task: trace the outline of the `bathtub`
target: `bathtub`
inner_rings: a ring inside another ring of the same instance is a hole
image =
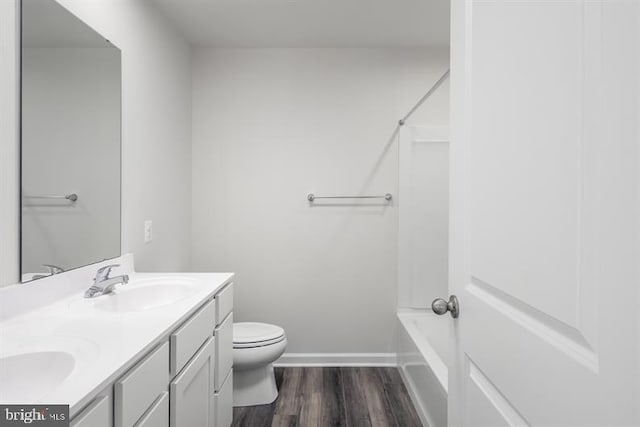
[[[407,309],[398,311],[398,364],[401,374],[418,413],[425,427],[447,427],[448,368],[446,363],[450,360],[448,340],[450,323],[448,316],[439,317],[429,311]]]

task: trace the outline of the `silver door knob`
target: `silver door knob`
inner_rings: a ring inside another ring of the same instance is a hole
[[[458,300],[455,295],[451,295],[448,301],[443,300],[445,299],[438,298],[433,301],[431,306],[434,313],[438,315],[442,315],[449,312],[453,318],[458,318],[460,312]]]

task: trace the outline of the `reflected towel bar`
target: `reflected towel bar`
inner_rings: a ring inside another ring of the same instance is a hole
[[[351,196],[317,196],[312,193],[307,195],[307,199],[309,202],[313,202],[317,199],[384,199],[387,201],[392,201],[392,194],[388,193],[384,195],[373,195]]]
[[[78,198],[77,194],[73,193],[65,195],[25,195],[24,198],[39,199],[64,199],[68,200],[72,202],[77,202]]]

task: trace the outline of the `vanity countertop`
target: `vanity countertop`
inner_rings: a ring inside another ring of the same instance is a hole
[[[118,285],[113,295],[104,295],[94,298],[84,298],[84,291],[88,286],[69,292],[49,304],[0,321],[0,380],[0,403],[22,403],[70,404],[71,415],[89,402],[94,396],[128,370],[134,362],[155,346],[193,313],[198,308],[233,279],[233,273],[130,273],[129,285]],[[156,302],[146,307],[137,303],[152,294],[149,298]],[[4,297],[3,306],[11,303]],[[117,298],[126,294],[126,298]]]

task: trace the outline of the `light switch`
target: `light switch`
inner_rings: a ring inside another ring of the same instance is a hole
[[[152,224],[152,220],[146,220],[144,223],[144,242],[147,243],[151,243],[153,238]]]

